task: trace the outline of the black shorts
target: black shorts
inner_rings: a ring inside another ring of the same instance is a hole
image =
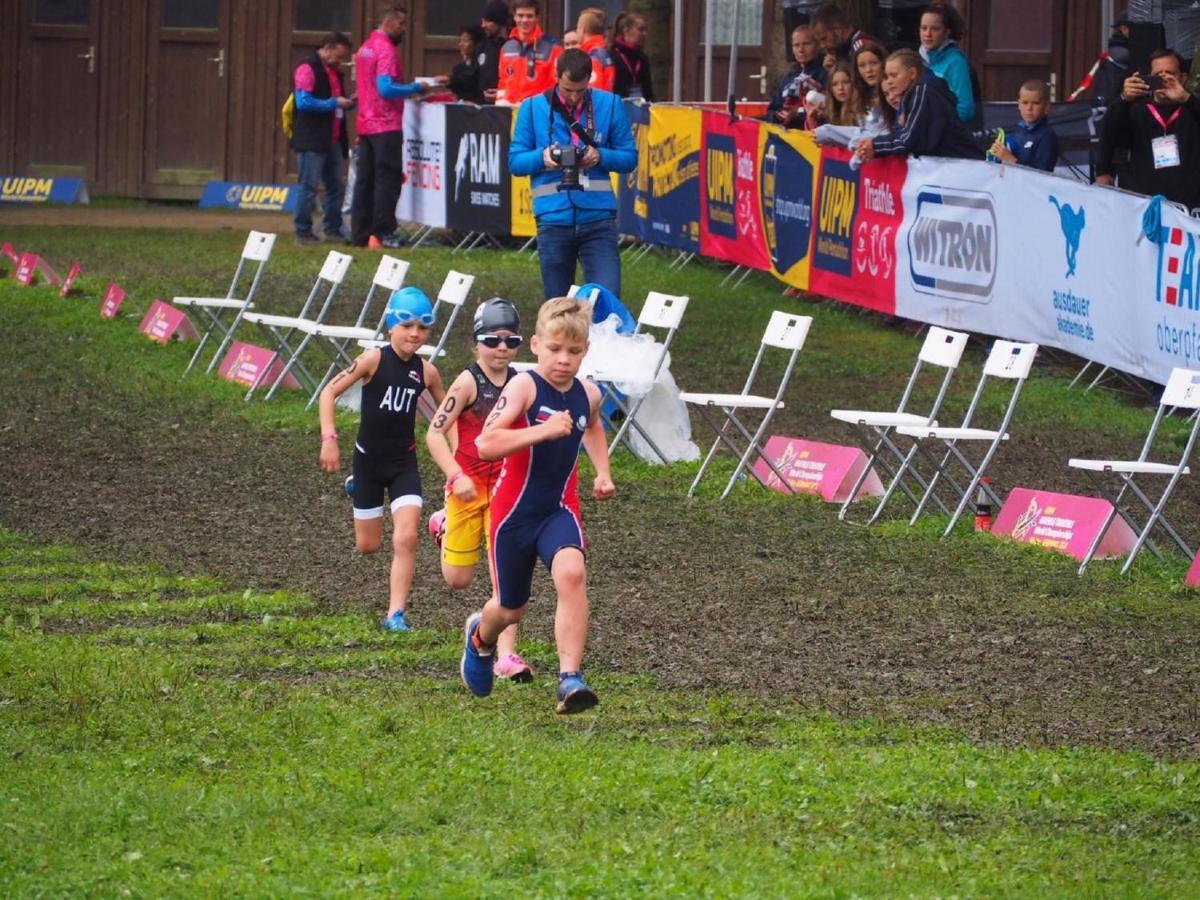
[[[366,520],[380,518],[384,516],[384,496],[386,490],[390,498],[390,509],[392,513],[405,506],[422,507],[422,488],[415,450],[406,452],[385,462],[368,455],[356,447],[353,459],[353,514],[355,519]]]

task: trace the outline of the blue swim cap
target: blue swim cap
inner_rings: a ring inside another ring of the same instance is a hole
[[[435,319],[432,304],[424,292],[417,287],[405,287],[394,292],[389,300],[385,315],[385,325],[389,333],[397,325],[416,320],[427,326],[433,326]]]

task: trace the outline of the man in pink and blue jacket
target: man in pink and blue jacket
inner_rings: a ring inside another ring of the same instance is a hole
[[[379,26],[366,39],[355,56],[359,108],[357,122],[359,136],[351,214],[351,243],[376,248],[396,248],[404,243],[396,234],[395,210],[403,182],[403,123],[404,99],[420,95],[428,90],[428,86],[418,83],[403,83],[403,66],[398,54],[398,46],[407,28],[407,12],[400,6],[385,7]]]

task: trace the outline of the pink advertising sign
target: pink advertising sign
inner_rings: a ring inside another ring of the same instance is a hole
[[[161,344],[166,344],[173,335],[181,339],[197,339],[198,334],[190,321],[182,311],[171,306],[160,299],[155,299],[139,326],[139,331]]]
[[[786,479],[794,492],[820,496],[827,502],[842,503],[867,464],[867,456],[858,448],[773,435],[767,442],[763,451]],[[768,487],[788,494],[788,490],[764,460],[759,459],[753,467],[755,472]],[[855,499],[860,499],[865,496],[881,496],[884,488],[878,476],[872,469]]]
[[[256,385],[270,385],[276,380],[284,365],[277,355],[269,349],[235,340],[219,367],[219,374],[225,379],[248,386]],[[299,388],[301,384],[289,373],[283,381],[283,387]]]
[[[1200,553],[1198,553],[1193,560],[1185,579],[1185,585],[1193,587],[1200,586]]]
[[[115,283],[110,283],[107,288],[101,302],[100,309],[100,315],[105,318],[111,319],[115,317],[126,295],[123,289]]]
[[[20,254],[14,249],[10,242],[5,242],[0,249],[0,253],[14,263],[18,262]]]
[[[18,260],[12,278],[24,286],[29,286],[33,283],[39,263],[39,257],[33,253],[26,252],[21,254]]]
[[[1009,494],[992,528],[993,534],[1010,538],[1018,542],[1038,545],[1061,552],[1081,560],[1110,515],[1113,507],[1107,500],[1018,487]],[[1136,542],[1136,535],[1124,520],[1118,516],[1113,518],[1099,545],[1095,558],[1114,558],[1128,555]]]
[[[83,271],[83,266],[79,261],[74,261],[67,275],[63,280],[60,292],[60,296],[67,297],[71,291],[75,281]]]

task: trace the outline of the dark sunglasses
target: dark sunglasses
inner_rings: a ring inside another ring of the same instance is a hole
[[[491,349],[497,349],[502,343],[509,349],[516,349],[523,343],[523,337],[519,335],[502,336],[493,334],[483,334],[476,337],[477,342]]]

